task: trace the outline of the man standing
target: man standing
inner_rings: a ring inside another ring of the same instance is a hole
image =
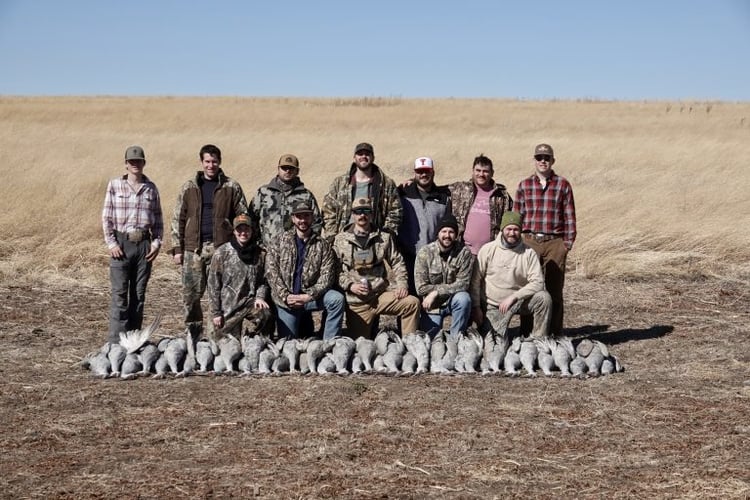
[[[313,231],[314,206],[308,201],[299,199],[291,208],[291,218],[294,228],[288,231],[281,233],[271,247],[267,261],[267,274],[272,296],[277,308],[277,332],[279,337],[298,338],[302,316],[311,312],[325,310],[324,341],[340,334],[345,310],[345,300],[342,293],[332,288],[336,279],[334,253],[329,243]],[[307,337],[313,333],[308,331]]]
[[[576,220],[574,199],[571,185],[565,178],[556,174],[552,167],[555,162],[554,152],[549,144],[540,144],[535,147],[533,160],[535,167],[535,173],[520,182],[516,195],[516,208],[523,218],[523,239],[525,244],[536,251],[540,258],[545,278],[546,289],[552,297],[553,304],[551,317],[550,332],[552,336],[562,336],[564,311],[563,298],[566,258],[576,239]],[[522,318],[522,329],[529,327]]]
[[[265,252],[257,245],[252,221],[249,215],[241,214],[233,219],[233,234],[228,242],[218,247],[211,260],[208,275],[208,294],[212,315],[212,323],[215,331],[225,334],[231,334],[238,338],[242,332],[243,321],[246,319],[255,321],[254,330],[267,335],[273,331],[273,326],[270,309],[266,300],[268,289],[265,279]]]
[[[472,180],[455,182],[449,186],[452,197],[452,210],[457,219],[459,226],[459,235],[473,254],[477,255],[482,245],[495,239],[499,232],[499,225],[504,212],[512,210],[513,202],[504,185],[495,182],[493,178],[494,173],[493,164],[490,158],[481,154],[473,160]]]
[[[200,302],[206,288],[207,272],[215,249],[229,241],[233,233],[232,221],[236,216],[247,212],[247,203],[241,187],[237,182],[226,176],[221,168],[221,150],[217,147],[210,144],[202,147],[198,155],[202,165],[202,171],[198,171],[194,179],[187,181],[182,187],[178,196],[171,223],[172,243],[172,253],[175,264],[182,266],[183,303],[185,312],[184,321],[193,339],[200,337],[202,330],[203,315]]]
[[[434,164],[432,159],[428,157],[420,157],[415,160],[414,167],[414,182],[399,186],[398,191],[403,211],[403,218],[398,233],[399,248],[405,261],[409,282],[409,290],[411,294],[417,295],[414,275],[415,259],[418,251],[425,245],[436,240],[439,225],[444,216],[451,213],[451,197],[449,189],[443,186],[437,186],[434,181]]]
[[[330,241],[347,226],[354,221],[351,209],[353,201],[358,198],[368,198],[372,200],[372,212],[370,221],[375,228],[382,229],[396,235],[402,220],[402,208],[395,182],[383,173],[381,169],[374,163],[375,156],[373,146],[368,143],[360,143],[355,148],[353,160],[349,172],[336,178],[331,185],[323,203],[324,236]]]
[[[422,299],[423,314],[421,323],[423,331],[432,333],[442,329],[443,320],[447,315],[452,315],[450,335],[457,339],[459,333],[466,331],[471,317],[471,300],[469,290],[475,257],[457,238],[458,230],[457,222],[453,214],[447,214],[438,225],[437,240],[422,247],[417,253],[415,265],[414,278],[418,294]]]
[[[544,278],[538,256],[532,249],[525,246],[521,239],[521,215],[516,212],[506,212],[503,216],[500,227],[501,232],[497,239],[484,245],[479,251],[471,282],[472,318],[480,328],[485,331],[491,327],[498,333],[505,336],[509,322],[514,314],[532,314],[534,318],[534,328],[531,335],[536,338],[548,337],[549,320],[551,301],[550,295],[544,290]]]
[[[319,235],[322,229],[322,217],[314,194],[306,188],[299,176],[299,159],[293,154],[283,154],[279,160],[277,174],[269,183],[259,187],[250,205],[250,211],[259,222],[261,243],[264,248],[268,249],[276,243],[278,237],[285,231],[292,229],[291,210],[295,203],[303,201],[311,205],[312,209],[312,224],[311,229]]]
[[[146,161],[143,148],[139,146],[130,146],[125,151],[125,175],[111,180],[107,187],[102,215],[104,238],[110,254],[111,303],[108,342],[119,342],[119,333],[142,328],[146,288],[150,277],[152,263],[159,253],[163,236],[163,221],[159,193],[156,185],[143,174]]]
[[[368,198],[356,198],[352,204],[351,211],[355,218],[355,222],[348,226],[347,230],[336,235],[334,243],[334,250],[340,262],[339,286],[346,291],[348,332],[351,337],[372,337],[371,327],[377,315],[382,314],[398,315],[401,319],[402,333],[412,334],[419,328],[419,299],[408,294],[408,283],[405,266],[401,255],[398,251],[392,234],[374,227],[370,221],[373,214],[372,203]],[[390,267],[396,289],[391,290],[386,266]]]

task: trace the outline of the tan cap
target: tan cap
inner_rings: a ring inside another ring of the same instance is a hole
[[[241,214],[237,216],[236,216],[233,221],[233,227],[236,228],[241,225],[247,225],[251,227],[252,227],[252,221],[248,214]]]
[[[290,154],[285,154],[280,157],[278,164],[279,167],[286,166],[294,167],[295,168],[299,168],[299,162],[298,158],[294,155]]]
[[[372,210],[372,204],[370,198],[361,197],[353,200],[352,207],[351,205],[352,210],[364,208]]]

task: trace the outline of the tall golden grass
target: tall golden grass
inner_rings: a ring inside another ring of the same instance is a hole
[[[203,144],[214,143],[224,151],[223,169],[242,184],[248,198],[275,174],[275,164],[282,153],[299,155],[303,182],[321,199],[332,179],[350,165],[353,145],[364,140],[375,144],[376,162],[397,181],[410,177],[413,158],[427,154],[435,159],[439,183],[469,178],[473,156],[485,152],[495,162],[495,178],[514,192],[519,181],[532,172],[531,155],[535,143],[551,142],[557,155],[556,171],[569,179],[574,187],[579,223],[579,237],[570,258],[571,271],[587,277],[606,275],[639,278],[658,273],[695,277],[707,274],[746,280],[750,275],[750,205],[746,193],[750,183],[747,153],[750,137],[750,103],[698,102],[629,102],[363,98],[359,99],[55,97],[0,97],[0,150],[2,154],[0,276],[3,281],[40,280],[77,280],[99,282],[106,279],[107,257],[101,234],[100,212],[107,180],[124,172],[123,153],[128,144],[143,145],[148,159],[146,173],[160,189],[167,227],[179,186],[199,169],[197,153]],[[170,265],[163,253],[156,265]]]

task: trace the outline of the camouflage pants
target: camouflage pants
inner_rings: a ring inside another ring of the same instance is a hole
[[[187,252],[183,255],[182,276],[182,290],[184,310],[184,320],[187,327],[202,330],[203,314],[201,306],[201,300],[205,292],[207,283],[207,273],[214,251],[213,243],[205,243],[199,251],[191,252]],[[212,330],[212,322],[208,321],[208,331]]]
[[[253,334],[257,333],[269,336],[273,333],[274,324],[273,319],[273,315],[270,309],[263,309],[254,307],[254,299],[250,298],[237,307],[224,315],[224,327],[219,330],[211,331],[210,337],[216,340],[229,333],[239,339],[243,331],[243,326],[246,320],[250,323],[247,327],[249,331]]]
[[[484,322],[481,328],[481,332],[487,332],[490,328],[501,335],[507,337],[507,330],[511,319],[515,314],[526,315],[532,315],[534,320],[534,326],[530,336],[537,338],[547,337],[549,333],[549,325],[551,314],[552,300],[549,294],[545,291],[540,291],[529,298],[521,301],[517,301],[506,313],[502,313],[497,306],[488,305]]]

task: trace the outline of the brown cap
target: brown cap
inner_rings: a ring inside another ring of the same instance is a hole
[[[355,154],[360,151],[366,151],[374,155],[374,150],[373,146],[369,143],[363,142],[364,143],[359,143],[355,148],[354,152]]]
[[[298,158],[294,155],[290,154],[285,154],[280,157],[278,165],[280,167],[284,166],[288,166],[296,168],[299,168],[299,162]]]
[[[360,208],[366,208],[371,210],[372,208],[371,198],[360,197],[353,200],[352,207],[351,205],[352,210],[354,210]]]
[[[291,214],[308,213],[312,213],[313,211],[312,205],[309,201],[305,200],[300,200],[295,202],[292,206]]]
[[[541,155],[548,155],[553,158],[554,158],[554,154],[553,149],[550,145],[542,143],[543,144],[538,144],[535,148],[534,152],[534,156]]]
[[[248,214],[241,214],[237,216],[236,216],[233,221],[233,227],[236,228],[241,225],[247,225],[251,227],[252,227],[252,221]]]

